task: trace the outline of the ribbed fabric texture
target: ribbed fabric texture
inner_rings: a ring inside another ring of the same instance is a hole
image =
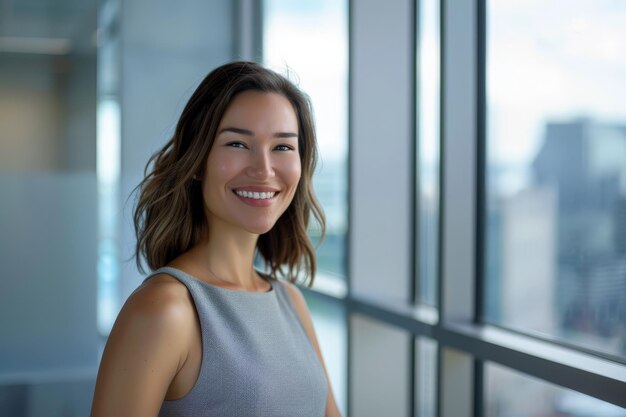
[[[157,274],[165,273],[174,277],[185,285],[193,298],[199,318],[202,335],[203,353],[200,373],[194,386],[186,396],[178,400],[164,401],[158,417],[309,417],[324,416],[328,390],[324,372],[314,349],[301,323],[283,283],[278,280],[269,280],[273,288],[267,292],[250,292],[231,290],[208,284],[177,269],[165,267],[152,273],[146,280]]]

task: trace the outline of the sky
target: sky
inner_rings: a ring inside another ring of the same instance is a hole
[[[265,2],[264,60],[269,67],[285,74],[311,96],[315,115],[319,148],[324,160],[342,162],[346,160],[348,141],[347,131],[348,111],[347,105],[348,85],[348,26],[346,1],[303,1],[293,2],[277,0]]]
[[[521,166],[529,164],[537,153],[543,137],[543,127],[546,121],[565,121],[580,117],[588,117],[600,122],[626,124],[626,9],[626,2],[613,0],[552,0],[548,2],[535,0],[492,0],[487,2],[487,65],[488,129],[490,161],[503,165]]]

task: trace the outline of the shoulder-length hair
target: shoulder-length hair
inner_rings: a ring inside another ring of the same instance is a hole
[[[145,272],[141,258],[143,257],[149,268],[154,270],[166,265],[178,256],[189,250],[210,232],[205,216],[201,185],[194,177],[204,175],[206,160],[213,144],[219,124],[228,106],[237,95],[249,90],[282,94],[293,106],[298,120],[298,145],[301,164],[301,177],[291,203],[270,231],[259,236],[257,250],[264,260],[272,276],[283,275],[293,282],[303,273],[308,277],[311,286],[317,269],[315,251],[307,232],[311,212],[320,226],[322,238],[325,231],[325,217],[312,188],[312,177],[317,161],[317,148],[311,104],[307,96],[285,77],[252,62],[234,62],[219,67],[208,74],[194,92],[182,112],[173,136],[162,149],[151,156],[144,170],[144,178],[135,190],[139,193],[134,212],[134,223],[137,239],[135,250],[136,263],[140,272]]]

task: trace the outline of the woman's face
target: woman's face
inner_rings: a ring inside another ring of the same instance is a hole
[[[237,95],[230,104],[220,122],[215,139],[207,159],[202,189],[209,228],[214,227],[216,222],[222,222],[255,234],[267,233],[289,206],[297,188],[301,173],[301,166],[298,147],[298,127],[297,118],[293,107],[286,97],[280,94],[254,91],[246,91]]]

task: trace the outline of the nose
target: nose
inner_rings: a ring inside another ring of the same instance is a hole
[[[260,149],[255,149],[252,153],[251,160],[248,169],[248,175],[256,179],[265,180],[274,176],[274,171],[269,151],[264,150]]]

